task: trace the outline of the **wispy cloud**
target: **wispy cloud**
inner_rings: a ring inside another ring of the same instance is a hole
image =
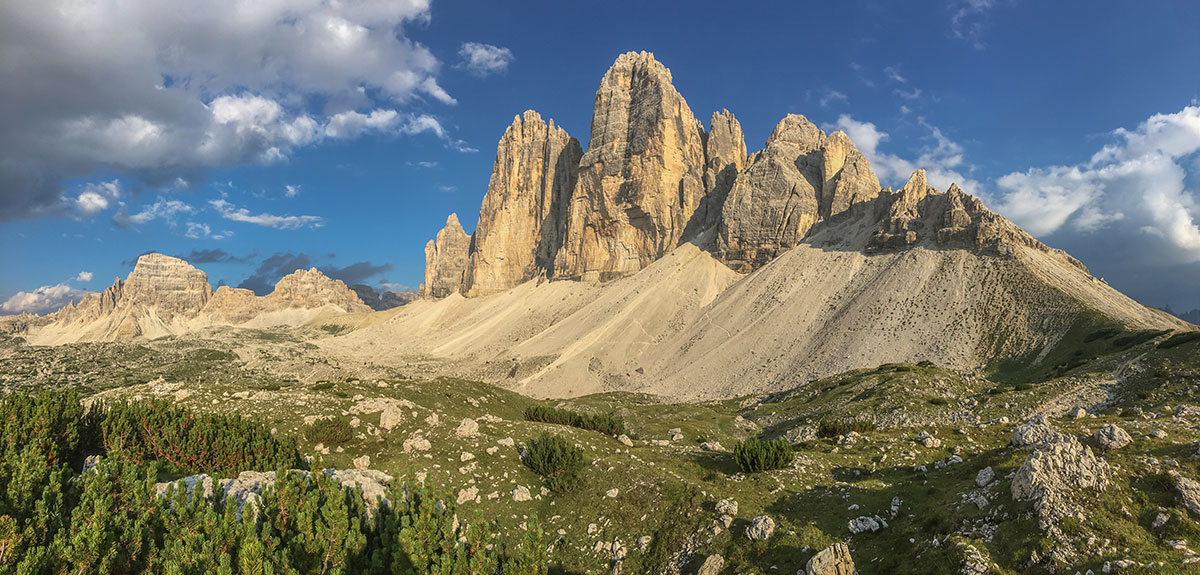
[[[883,184],[898,187],[917,169],[925,169],[929,183],[941,190],[947,189],[951,183],[956,183],[969,193],[978,194],[983,190],[982,184],[968,175],[972,168],[965,160],[962,146],[950,139],[938,128],[919,118],[917,124],[928,131],[924,138],[928,143],[917,150],[915,158],[906,158],[896,154],[882,151],[879,146],[889,139],[889,135],[877,127],[874,123],[855,120],[851,115],[842,114],[836,123],[828,128],[843,130],[870,161],[871,167]]]
[[[114,224],[122,228],[127,228],[133,226],[142,225],[154,220],[163,220],[170,224],[174,225],[176,218],[181,214],[193,213],[195,208],[181,200],[168,200],[160,196],[153,204],[143,206],[139,212],[130,214],[123,203],[113,218]]]
[[[252,214],[248,209],[238,207],[224,199],[210,200],[210,205],[224,218],[231,221],[254,224],[261,226],[287,230],[299,229],[305,227],[315,228],[323,226],[323,218],[311,215],[289,216],[284,216],[267,213]]]
[[[970,43],[975,49],[980,50],[986,48],[983,38],[990,16],[990,12],[996,7],[996,0],[959,0],[954,6],[951,18],[951,31],[955,38]]]
[[[848,101],[848,97],[842,92],[834,90],[830,90],[825,95],[820,98],[819,103],[820,107],[828,107],[831,103],[836,102],[846,103]]]
[[[284,195],[288,198],[293,198],[297,196],[300,192],[300,186],[296,185],[285,185]]]
[[[888,66],[884,68],[884,73],[887,78],[893,81],[900,83],[906,83],[907,79],[902,75],[900,74],[898,66]]]
[[[515,57],[509,49],[488,44],[472,42],[463,43],[458,52],[461,59],[459,66],[478,76],[483,77],[493,74],[505,72]]]

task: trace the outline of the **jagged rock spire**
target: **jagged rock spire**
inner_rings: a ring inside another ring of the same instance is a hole
[[[438,233],[435,240],[430,240],[425,247],[426,264],[424,282],[420,288],[420,295],[440,298],[462,291],[463,278],[467,267],[472,237],[466,233],[459,221],[456,213],[452,213],[447,219],[445,226]]]
[[[578,180],[571,198],[564,241],[555,261],[555,277],[604,280],[634,273],[676,247],[705,194],[705,131],[680,94],[674,89],[670,71],[647,52],[621,54],[605,75],[596,94],[589,146],[581,161]]]
[[[567,206],[575,182],[582,150],[578,142],[550,120],[545,122],[537,112],[530,110],[516,117],[500,139],[489,185],[481,206],[479,222],[474,234],[474,242],[464,280],[464,291],[476,295],[501,291],[543,274],[550,276],[561,240]]]

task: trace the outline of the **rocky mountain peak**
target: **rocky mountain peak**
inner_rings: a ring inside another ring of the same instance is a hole
[[[471,236],[466,233],[459,221],[455,212],[448,216],[445,226],[438,232],[435,240],[429,241],[425,247],[426,265],[424,282],[420,289],[420,295],[441,298],[457,292],[462,292],[464,275],[468,264],[471,245]]]
[[[670,72],[647,52],[620,55],[605,75],[595,96],[589,147],[581,159],[577,183],[571,197],[563,242],[555,261],[555,277],[594,280],[604,280],[634,273],[677,246],[688,224],[705,195],[705,131],[680,94],[674,89]]]
[[[190,317],[198,313],[208,301],[212,294],[207,275],[181,259],[157,253],[149,253],[139,257],[133,270],[122,285],[118,280],[111,289],[120,290],[112,294],[112,303],[122,300],[158,309],[159,313],[167,316],[178,315]]]
[[[800,153],[818,149],[826,139],[825,133],[803,115],[797,114],[788,114],[777,124],[766,142],[766,148],[782,145],[798,146]]]
[[[300,307],[311,308],[326,305],[334,305],[346,311],[370,311],[353,290],[340,280],[330,278],[314,267],[308,270],[298,270],[280,279],[271,294],[265,297],[295,304],[287,307]]]
[[[582,150],[579,143],[551,120],[545,122],[536,111],[529,110],[516,117],[500,139],[489,185],[481,206],[479,222],[464,279],[463,291],[479,295],[508,289],[539,275],[550,275],[561,240],[569,198],[575,183]]]

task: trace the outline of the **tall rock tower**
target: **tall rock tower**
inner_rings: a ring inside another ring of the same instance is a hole
[[[621,54],[605,75],[596,94],[589,147],[582,158],[567,217],[565,237],[555,261],[555,277],[564,279],[605,280],[635,273],[676,246],[705,195],[705,131],[680,94],[673,88],[671,73],[648,52]]]
[[[490,181],[481,206],[479,222],[474,234],[474,243],[464,280],[464,293],[479,295],[503,291],[540,275],[552,275],[555,256],[560,245],[570,196],[575,184],[582,150],[579,143],[551,120],[545,122],[537,112],[530,110],[516,117],[500,139]]]

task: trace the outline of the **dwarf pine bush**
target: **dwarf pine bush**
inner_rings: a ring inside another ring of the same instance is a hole
[[[527,442],[523,463],[546,480],[548,488],[557,493],[567,492],[575,488],[581,482],[580,473],[584,465],[583,450],[561,436],[544,431],[540,436]]]
[[[736,461],[743,472],[750,473],[786,468],[791,465],[793,458],[792,450],[787,441],[781,439],[771,440],[762,440],[756,437],[752,437],[746,440],[738,442],[734,448],[734,455]]]
[[[525,410],[524,415],[526,420],[530,421],[564,425],[597,432],[614,437],[625,433],[625,426],[622,418],[614,415],[589,415],[569,410],[542,406],[531,406]]]
[[[305,438],[314,443],[321,443],[331,445],[337,445],[349,441],[353,436],[353,429],[346,420],[337,417],[319,419],[304,427],[303,433]]]

